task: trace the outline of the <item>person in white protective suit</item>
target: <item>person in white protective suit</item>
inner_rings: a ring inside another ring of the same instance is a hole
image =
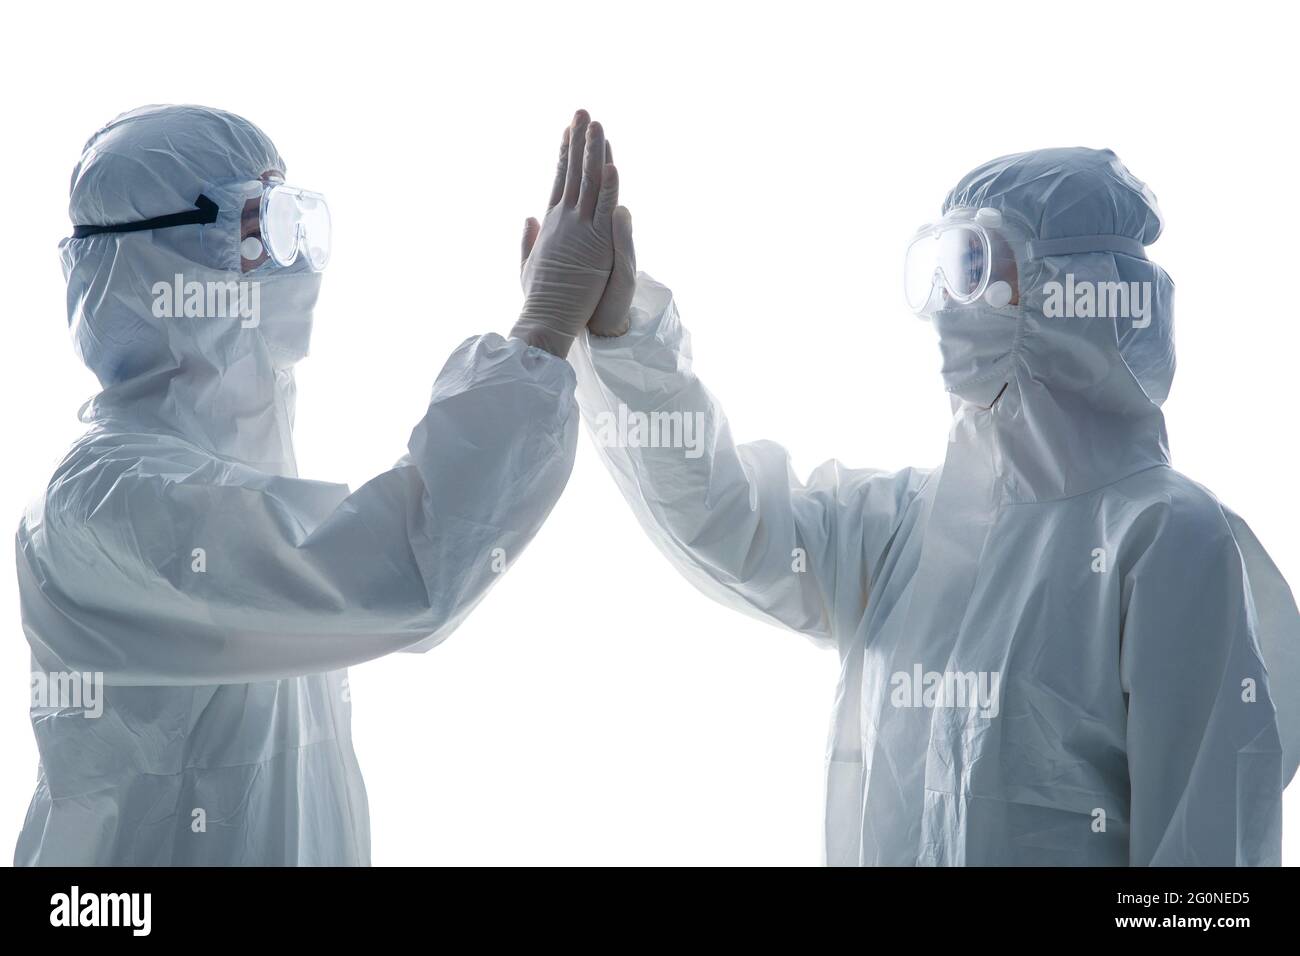
[[[1280,863],[1282,792],[1300,758],[1300,619],[1286,583],[1246,524],[1205,489],[1171,469],[1161,406],[1173,377],[1173,283],[1144,251],[1162,232],[1155,196],[1108,151],[1077,148],[1038,151],[996,159],[969,173],[947,196],[941,220],[920,230],[907,252],[908,298],[935,326],[955,418],[942,467],[885,473],[826,462],[801,484],[782,448],[768,441],[735,445],[722,409],[692,369],[690,342],[669,289],[640,273],[626,335],[582,338],[574,354],[580,408],[619,487],[658,548],[707,596],[836,649],[841,664],[826,769],[825,860],[833,865],[1251,865]],[[702,454],[686,454],[653,430],[674,427],[674,413],[702,416]],[[627,244],[616,249],[616,274],[633,260]]]
[[[449,357],[401,460],[358,490],[297,477],[293,448],[294,363],[307,353],[313,309],[330,246],[330,215],[322,195],[285,184],[285,164],[268,138],[247,120],[212,108],[167,106],[124,113],[93,136],[72,176],[70,211],[75,232],[60,245],[75,349],[104,388],[80,413],[88,427],[22,520],[16,539],[22,616],[33,659],[32,723],[40,753],[39,779],[14,855],[17,864],[367,864],[370,852],[366,795],[351,741],[345,667],[389,652],[428,649],[446,638],[499,577],[499,557],[512,564],[547,516],[571,473],[577,430],[573,371],[562,357],[605,293],[612,260],[618,185],[599,126],[580,111],[566,135],[557,190],[543,224],[531,220],[524,309],[509,339],[493,333],[470,337]],[[631,287],[605,295],[602,306],[625,316]]]

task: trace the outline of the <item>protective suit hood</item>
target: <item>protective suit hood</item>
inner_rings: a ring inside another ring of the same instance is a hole
[[[201,194],[219,206],[215,223],[64,239],[59,248],[68,288],[68,315],[76,350],[105,389],[81,411],[87,423],[107,420],[172,431],[213,453],[277,474],[295,473],[291,436],[294,396],[292,365],[307,353],[320,277],[301,260],[286,269],[269,262],[247,273],[240,270],[241,215],[246,201],[261,194],[263,174],[286,169],[271,140],[249,121],[222,111],[198,106],[147,106],[122,114],[90,138],[73,173],[69,211],[75,225],[106,225],[132,222],[191,210]]]
[[[1173,344],[1173,283],[1158,265],[1133,253],[1099,249],[1114,237],[1143,247],[1157,240],[1163,223],[1153,192],[1129,173],[1111,150],[1064,148],[1009,155],[984,164],[965,176],[944,200],[944,213],[959,207],[996,209],[1028,237],[1017,253],[1019,302],[999,309],[986,304],[940,309],[931,316],[939,334],[944,379],[959,417],[974,416],[1009,500],[1043,500],[1074,495],[1169,460],[1161,405],[1168,393],[1175,366]]]

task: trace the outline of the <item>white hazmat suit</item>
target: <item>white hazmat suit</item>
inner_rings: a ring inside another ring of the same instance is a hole
[[[67,675],[103,675],[102,716],[46,695],[33,701],[31,717],[41,757],[40,779],[15,853],[18,864],[365,864],[370,860],[366,795],[351,742],[345,667],[389,652],[432,648],[454,630],[537,531],[568,480],[577,438],[573,371],[566,361],[494,333],[466,340],[447,361],[401,461],[359,489],[297,477],[292,444],[293,364],[306,353],[320,277],[300,261],[240,274],[240,211],[267,171],[285,169],[273,145],[254,125],[224,112],[196,107],[148,107],[123,115],[92,137],[73,176],[70,213],[77,224],[110,224],[164,217],[209,196],[221,210],[214,223],[64,240],[61,246],[75,346],[104,388],[81,412],[87,427],[18,527],[17,558],[24,628],[32,649],[34,684],[47,689]],[[260,322],[210,317],[155,318],[153,288],[176,275],[188,282],[255,280],[260,284]]]
[[[827,462],[801,483],[782,448],[768,441],[735,445],[721,407],[693,371],[689,340],[669,290],[641,274],[628,333],[620,338],[583,337],[574,353],[580,408],[618,485],[656,545],[705,595],[837,649],[841,668],[827,756],[825,848],[829,864],[990,865],[1276,864],[1280,861],[1281,795],[1300,758],[1300,624],[1290,590],[1246,525],[1208,492],[1170,467],[1161,405],[1173,377],[1172,282],[1141,252],[1162,229],[1154,197],[1109,151],[1064,148],[1005,157],[972,171],[949,196],[944,208],[997,209],[1026,223],[1045,255],[1020,263],[1018,304],[941,309],[934,314],[955,421],[943,466],[886,473]],[[1070,273],[1075,281],[1148,283],[1148,322],[1048,318],[1043,306],[1048,284]],[[703,449],[675,447],[661,432],[687,420],[703,422]]]

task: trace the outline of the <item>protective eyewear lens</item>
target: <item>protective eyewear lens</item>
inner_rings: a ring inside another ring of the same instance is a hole
[[[263,196],[261,218],[262,238],[270,255],[280,266],[288,266],[295,261],[300,251],[305,254],[311,267],[318,271],[324,268],[329,259],[331,243],[331,221],[327,203],[321,194],[283,185],[268,187]]]
[[[988,235],[975,225],[958,223],[929,227],[917,235],[909,246],[905,258],[905,294],[909,308],[919,312],[925,308],[937,288],[945,289],[950,297],[961,305],[972,302],[982,294],[988,283],[991,256]]]

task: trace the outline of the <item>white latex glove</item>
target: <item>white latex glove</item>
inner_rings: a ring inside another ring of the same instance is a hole
[[[625,334],[630,326],[630,310],[636,290],[636,259],[632,233],[631,214],[626,207],[616,205],[612,217],[614,252],[614,265],[603,294],[587,327],[592,334],[605,337],[615,337]],[[612,147],[606,139],[606,163],[613,164]]]
[[[611,162],[602,127],[580,109],[564,134],[555,181],[544,222],[527,219],[523,240],[521,278],[526,300],[512,335],[564,358],[575,336],[589,321],[597,334],[622,334],[627,328],[627,314],[636,280],[629,211],[618,205],[618,174]]]

